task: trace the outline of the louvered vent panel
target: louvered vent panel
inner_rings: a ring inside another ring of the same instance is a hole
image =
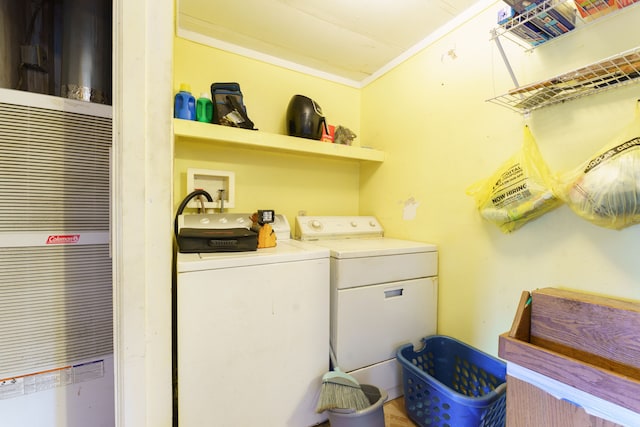
[[[108,252],[108,245],[85,245],[79,246],[34,247],[22,248],[0,248],[0,306],[1,343],[0,348],[0,379],[28,373],[44,367],[64,366],[79,360],[112,353],[112,282],[111,263]]]
[[[42,230],[53,231],[72,230],[76,231],[93,230],[108,230],[109,212],[109,149],[111,145],[111,119],[81,114],[35,107],[0,103],[0,231]]]
[[[111,122],[102,106],[97,109],[79,102],[59,99],[53,102],[36,94],[28,94],[30,106],[12,104],[17,92],[2,89],[0,104],[0,379],[68,365],[113,353],[113,332],[112,267],[108,244],[90,239],[86,243],[69,244],[59,239],[45,245],[48,236],[109,235],[109,153],[112,139]],[[41,246],[25,246],[25,242],[43,241]],[[34,240],[27,236],[45,236]],[[25,104],[21,98],[16,104]]]

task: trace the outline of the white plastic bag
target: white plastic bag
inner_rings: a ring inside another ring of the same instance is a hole
[[[556,181],[555,192],[575,213],[584,219],[599,226],[618,230],[640,222],[640,118],[636,113],[636,119],[622,131],[620,135],[614,138],[599,152],[575,169],[559,175]]]
[[[467,189],[467,194],[475,197],[477,209],[482,217],[498,226],[502,232],[509,233],[518,229],[528,222],[559,206],[562,202],[552,192],[551,175],[538,149],[537,145],[529,128],[525,126],[522,148],[504,163],[488,178],[475,183]]]

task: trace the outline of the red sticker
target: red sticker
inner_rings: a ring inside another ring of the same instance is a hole
[[[50,235],[47,239],[46,244],[74,244],[79,242],[80,238],[80,234],[74,234],[70,235]]]

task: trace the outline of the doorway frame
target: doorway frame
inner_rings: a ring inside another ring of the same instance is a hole
[[[115,412],[117,426],[148,427],[172,426],[171,326],[172,199],[173,138],[172,119],[174,12],[174,0],[136,1],[113,0],[113,101],[114,113],[112,167],[112,237],[114,310]]]

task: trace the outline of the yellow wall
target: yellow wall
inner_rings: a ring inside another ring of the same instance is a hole
[[[502,234],[497,227],[482,220],[465,190],[471,184],[489,175],[520,147],[525,119],[517,113],[485,101],[514,87],[495,44],[489,40],[489,30],[495,21],[496,6],[491,8],[362,90],[362,137],[387,153],[386,161],[376,171],[363,167],[361,179],[360,212],[376,214],[390,236],[435,242],[440,247],[439,332],[453,336],[496,354],[498,334],[510,328],[521,291],[550,286],[560,286],[626,298],[640,299],[640,266],[635,255],[640,236],[640,225],[616,232],[591,225],[563,206],[509,235]],[[554,172],[575,167],[596,151],[632,119],[639,86],[635,85],[533,112],[527,120],[545,158]],[[527,53],[508,40],[503,43],[520,84],[532,83],[591,63],[631,48],[639,42],[622,35],[620,29],[633,27],[640,17],[640,8],[635,8],[626,15],[603,22]],[[411,219],[410,205],[417,206],[415,218]]]
[[[176,207],[186,195],[186,168],[197,168],[234,171],[236,182],[236,206],[229,211],[245,213],[263,209],[272,209],[287,216],[292,226],[297,211],[304,210],[310,215],[357,215],[359,204],[359,162],[331,159],[307,155],[270,153],[248,149],[240,149],[218,146],[199,141],[182,139],[176,141],[174,168],[174,203]],[[196,98],[201,92],[209,92],[212,82],[239,82],[249,116],[260,131],[285,134],[285,120],[287,105],[294,94],[302,94],[314,99],[321,107],[330,124],[340,124],[360,133],[360,91],[356,89],[212,48],[180,38],[175,38],[174,85],[176,92],[182,82],[189,83]]]
[[[484,100],[504,93],[514,86],[489,32],[495,21],[499,2],[360,91],[216,50],[177,38],[175,46],[175,89],[184,80],[198,93],[207,89],[212,81],[239,81],[244,92],[249,114],[261,130],[284,133],[284,115],[289,98],[295,93],[306,94],[320,103],[330,122],[355,129],[360,143],[386,151],[386,161],[382,165],[310,158],[306,156],[213,148],[195,140],[176,144],[174,195],[176,204],[186,193],[184,171],[189,167],[236,170],[238,212],[272,207],[286,214],[291,222],[301,208],[312,214],[374,214],[380,219],[389,236],[437,243],[440,251],[439,332],[457,337],[488,352],[497,353],[497,335],[509,329],[521,291],[552,285],[640,300],[640,268],[635,250],[640,239],[640,225],[615,232],[586,223],[564,205],[508,236],[481,219],[465,189],[490,174],[522,145],[522,126],[528,122],[552,171],[568,170],[582,162],[632,119],[639,89],[635,85],[534,112],[529,118]],[[640,20],[640,6],[623,15],[592,24],[589,28],[527,53],[509,41],[502,41],[518,79],[524,84],[547,78],[629,49],[638,43],[622,33]]]

